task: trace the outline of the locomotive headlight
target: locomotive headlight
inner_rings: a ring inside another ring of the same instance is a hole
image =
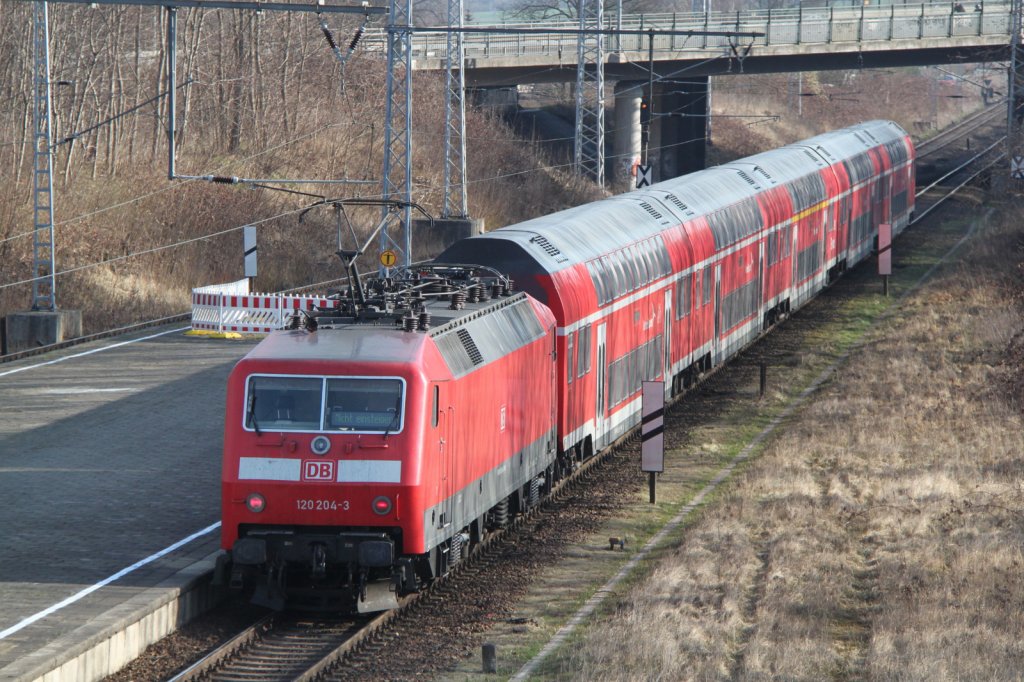
[[[258,493],[250,493],[246,498],[245,502],[247,507],[251,512],[258,513],[263,511],[266,505],[265,498]]]
[[[317,436],[312,441],[310,446],[313,453],[317,455],[324,455],[331,449],[331,440],[324,436]]]
[[[375,513],[379,515],[387,515],[391,510],[393,505],[391,499],[386,496],[377,496],[372,502],[372,508]]]

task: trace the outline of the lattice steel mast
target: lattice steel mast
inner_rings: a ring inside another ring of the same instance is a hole
[[[576,173],[588,175],[600,186],[604,186],[604,73],[603,36],[599,33],[603,28],[603,0],[579,0],[578,7],[581,33],[578,40],[578,63],[576,89],[575,162]]]
[[[32,305],[33,310],[56,310],[54,251],[54,226],[51,135],[52,121],[50,90],[50,58],[47,2],[36,0],[33,4],[33,12],[34,106],[33,110],[34,128],[34,164],[33,183],[34,223]]]
[[[444,179],[444,201],[441,217],[446,219],[451,217],[466,218],[468,214],[466,175],[465,104],[465,63],[464,34],[461,30],[447,32],[446,73],[445,158]],[[448,5],[448,27],[462,29],[464,25],[464,0],[449,0]]]
[[[404,201],[407,205],[396,213],[399,224],[395,230],[396,212],[391,207],[382,208],[382,219],[388,223],[381,233],[380,244],[382,252],[395,245],[402,253],[402,264],[408,266],[411,262],[411,189],[412,179],[411,156],[411,121],[410,116],[412,99],[411,46],[412,0],[390,0],[387,32],[388,36],[386,96],[384,154],[382,188],[383,199]],[[392,233],[401,230],[401,236],[397,242]]]

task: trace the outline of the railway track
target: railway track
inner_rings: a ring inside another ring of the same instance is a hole
[[[925,159],[945,151],[955,145],[963,146],[964,141],[974,134],[986,136],[993,127],[1005,128],[1006,114],[1005,101],[999,101],[970,115],[956,124],[944,129],[935,135],[917,144],[916,149],[918,161]]]
[[[171,682],[209,681],[222,682],[293,680],[297,682],[349,679],[350,670],[370,667],[378,643],[410,628],[418,629],[426,616],[457,594],[463,600],[466,581],[483,578],[488,585],[475,592],[486,592],[500,566],[509,564],[509,557],[522,542],[537,543],[538,526],[550,525],[545,520],[558,514],[560,529],[565,509],[578,508],[582,499],[591,497],[589,490],[592,475],[607,459],[615,457],[636,443],[637,434],[633,432],[625,436],[600,454],[588,460],[554,487],[552,494],[527,514],[518,518],[507,528],[489,534],[459,566],[425,590],[402,600],[398,609],[381,613],[375,617],[318,619],[287,613],[261,619],[172,678]]]
[[[346,644],[357,642],[357,635],[366,636],[374,630],[374,621],[383,621],[382,617],[371,619],[364,617],[337,617],[315,618],[293,614],[274,614],[261,619],[175,677],[171,678],[171,682],[190,680],[207,680],[213,682],[239,682],[257,680],[313,680],[321,668],[335,659],[330,656],[342,655],[347,651]]]
[[[581,535],[593,530],[607,518],[602,496],[619,499],[638,492],[644,485],[635,475],[637,435],[634,431],[564,480],[544,503],[509,528],[487,537],[457,570],[422,593],[407,598],[398,609],[371,619],[329,621],[291,617],[263,620],[174,679],[231,682],[243,680],[355,680],[371,675],[400,676],[429,668],[431,642],[501,608],[495,601],[495,585],[512,586],[529,583],[531,565],[548,560],[553,547],[569,544],[573,529]],[[844,289],[837,286],[822,292],[811,313],[798,315],[730,363],[709,374],[698,387],[681,398],[686,401],[686,411],[670,406],[666,428],[686,432],[721,408],[721,403],[752,377],[761,362],[800,354],[806,333],[835,318],[834,307],[828,303],[833,296],[859,296],[857,280]],[[998,162],[1002,155],[996,146],[982,151],[918,193],[919,201],[928,205],[914,220],[920,222],[943,202]],[[873,276],[860,276],[872,286]]]
[[[957,176],[949,176],[950,169],[961,167],[969,168],[982,153],[991,153],[990,146],[1005,139],[1006,111],[1005,107],[993,105],[979,111],[929,139],[917,144],[916,172],[918,185],[931,189],[937,186],[948,187],[956,185]],[[920,190],[917,195],[929,203],[932,198]],[[921,216],[921,209],[916,212]]]
[[[635,475],[637,436],[634,431],[561,482],[547,501],[503,531],[489,535],[452,574],[434,583],[430,589],[404,600],[399,608],[373,618],[317,619],[285,614],[261,620],[172,679],[177,680],[349,680],[374,675],[386,679],[449,669],[453,658],[470,654],[466,650],[457,653],[459,633],[506,610],[509,602],[534,579],[536,565],[556,559],[574,540],[598,529],[623,499],[640,492],[645,483]],[[683,397],[687,409],[668,409],[666,431],[686,432],[721,408],[721,403],[756,372],[761,361],[800,354],[805,333],[835,316],[829,299],[837,295],[858,295],[855,271],[821,294],[808,312],[794,317],[724,367],[711,372],[700,385]],[[916,223],[999,161],[998,141],[919,191]],[[959,138],[947,136],[946,149],[979,129],[978,124],[960,128]]]

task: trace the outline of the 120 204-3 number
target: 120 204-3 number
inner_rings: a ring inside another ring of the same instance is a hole
[[[301,511],[345,511],[349,510],[349,501],[345,500],[315,499],[310,499],[296,499],[297,509]]]

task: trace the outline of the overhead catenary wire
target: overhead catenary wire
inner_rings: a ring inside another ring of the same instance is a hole
[[[75,266],[55,273],[55,276],[61,276],[93,268],[125,261],[129,259],[163,251],[214,238],[242,230],[247,225],[259,226],[279,219],[298,214],[308,210],[309,206],[302,206],[229,228],[179,241],[125,254],[100,261]],[[466,184],[478,184],[516,177],[531,173],[565,169],[573,167],[572,163],[550,164],[496,175],[470,181]],[[29,284],[34,280],[30,278],[12,282],[0,284],[0,289]],[[662,150],[693,143],[703,138],[695,138],[668,145],[663,145],[657,148]],[[365,200],[383,198],[380,194],[362,196]],[[425,185],[431,191],[438,191],[438,187],[433,185]],[[317,196],[299,192],[295,193],[310,196]]]
[[[85,264],[64,270],[56,274],[63,275],[89,268],[114,263],[134,257],[165,250],[207,239],[241,229],[242,225],[209,234],[128,254],[89,264]],[[541,172],[570,167],[574,164],[550,164],[472,181],[466,184],[477,184],[483,182],[489,182],[534,172]],[[119,208],[169,190],[175,186],[170,186],[155,192],[58,223],[61,227],[115,208]],[[276,181],[264,179],[245,179],[232,176],[183,176],[184,180],[206,180],[234,184],[243,183],[252,184]],[[358,43],[368,17],[364,17],[363,25],[357,31],[349,46],[349,53],[342,55],[324,22],[320,23],[329,44],[340,59],[347,59]],[[660,82],[713,61],[730,58],[723,56],[711,58],[664,75],[658,75],[655,80]],[[330,124],[316,131],[252,155],[247,158],[254,158],[341,124]],[[279,180],[275,182],[322,182],[326,184],[336,183],[340,184],[355,182],[361,184],[375,184],[375,181],[350,181]],[[258,224],[290,215],[293,211],[288,211],[255,222]],[[32,282],[35,278],[0,285],[0,289]],[[692,143],[702,138],[667,145],[661,145],[661,149]],[[32,231],[1,240],[0,243],[21,237],[30,236]],[[647,30],[637,32],[646,35],[653,32]],[[724,32],[733,35],[740,35],[733,32]],[[686,34],[693,32],[673,32]],[[429,189],[437,189],[430,186],[425,186]],[[551,32],[539,30],[537,32]]]
[[[206,176],[195,176],[195,178],[184,179],[179,183],[170,183],[160,188],[135,197],[106,206],[63,220],[54,223],[55,228],[62,228],[102,214],[141,202],[164,193],[177,191],[192,182],[199,180]],[[223,164],[216,169],[210,177],[228,166],[247,162],[327,131],[342,126],[342,123],[330,123],[281,143],[264,149],[232,162]],[[0,243],[30,237],[34,234],[34,230],[21,233],[0,239]]]

